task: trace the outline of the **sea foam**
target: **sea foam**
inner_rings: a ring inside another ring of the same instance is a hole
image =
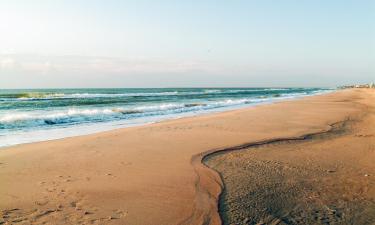
[[[39,134],[48,134],[45,139],[59,138],[71,134],[70,136],[115,128],[125,126],[148,123],[167,119],[235,109],[252,105],[328,92],[332,89],[308,88],[168,88],[166,89],[53,89],[47,90],[0,90],[0,146],[34,141],[45,140]]]

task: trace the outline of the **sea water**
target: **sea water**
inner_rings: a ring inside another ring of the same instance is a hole
[[[332,91],[332,89],[322,88],[185,88],[127,89],[34,89],[0,90],[0,147],[24,143],[54,139],[103,131],[118,128],[156,122],[167,119],[198,115],[204,113],[224,111],[253,105],[317,94]]]

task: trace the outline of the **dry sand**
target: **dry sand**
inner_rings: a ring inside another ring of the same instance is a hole
[[[206,154],[236,146],[243,147],[255,142],[301,137],[306,134],[329,131],[333,123],[355,117],[362,122],[355,123],[355,135],[349,133],[351,140],[340,143],[341,136],[321,140],[329,143],[324,145],[314,139],[310,142],[292,143],[319,151],[310,156],[309,151],[299,151],[291,150],[279,143],[274,147],[262,146],[267,153],[260,152],[253,160],[247,150],[243,152],[245,159],[238,162],[248,165],[249,169],[238,172],[238,179],[229,182],[235,183],[244,188],[244,192],[253,190],[256,196],[268,196],[259,191],[246,177],[245,173],[254,168],[251,176],[264,187],[270,188],[270,193],[278,192],[277,186],[287,180],[286,184],[281,186],[280,191],[293,187],[299,195],[305,187],[298,179],[304,179],[306,173],[306,184],[311,185],[312,193],[321,193],[315,199],[319,208],[319,196],[327,196],[328,201],[334,201],[341,196],[336,194],[335,187],[349,196],[342,196],[346,202],[352,198],[369,200],[374,198],[374,139],[373,104],[375,97],[373,90],[344,90],[335,93],[298,100],[259,106],[246,109],[203,116],[173,120],[145,126],[121,129],[90,135],[16,146],[0,149],[0,197],[1,223],[10,224],[154,224],[221,224],[216,204],[223,185],[219,174],[203,165],[201,161]],[[285,172],[285,177],[280,177],[272,173],[285,165],[285,169],[295,166],[298,176]],[[357,151],[348,147],[354,142],[368,146]],[[278,163],[262,164],[263,157],[270,157]],[[230,175],[237,174],[233,164],[227,171]],[[256,201],[247,196],[249,203],[244,202],[239,204],[251,204]],[[342,146],[346,153],[341,153],[337,146]],[[262,210],[256,207],[241,211]],[[264,165],[265,169],[259,168],[255,164]],[[350,156],[353,160],[351,164],[347,161]],[[336,171],[327,174],[326,169]],[[268,205],[266,198],[262,205]],[[283,156],[282,152],[288,152],[287,156]],[[227,159],[226,154],[219,156]],[[292,199],[287,205],[294,204]],[[281,152],[275,151],[280,146]],[[285,193],[275,193],[281,196]],[[308,179],[315,176],[315,180]]]

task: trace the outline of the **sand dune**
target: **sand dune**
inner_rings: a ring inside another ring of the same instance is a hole
[[[221,224],[217,203],[223,184],[218,173],[202,164],[201,160],[206,154],[232,147],[270,140],[300,137],[306,134],[328,131],[333,123],[357,117],[369,111],[370,102],[374,100],[374,90],[342,90],[334,93],[291,101],[259,106],[246,109],[190,118],[178,119],[145,126],[121,129],[90,135],[5,148],[0,150],[0,206],[2,223],[49,224]],[[323,156],[333,160],[338,153],[337,151]],[[369,137],[360,140],[370,142],[373,150],[373,139]],[[372,135],[372,130],[357,135]],[[369,158],[362,166],[372,165]],[[368,123],[363,123],[363,129],[370,129]],[[352,151],[353,157],[361,153]],[[303,157],[294,159],[304,161]],[[370,177],[373,186],[373,175]]]

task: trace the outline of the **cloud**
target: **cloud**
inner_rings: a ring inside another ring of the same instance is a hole
[[[102,73],[111,74],[158,73],[182,73],[199,71],[202,72],[216,72],[219,68],[217,64],[201,61],[154,59],[130,59],[110,57],[73,56],[58,56],[38,55],[4,54],[0,56],[0,72],[2,70],[20,72],[28,72],[46,74],[54,72],[57,73]]]
[[[338,64],[304,61],[299,63],[279,62],[256,62],[252,61],[235,63],[215,61],[168,59],[157,58],[139,59],[69,55],[62,56],[33,54],[0,54],[0,88],[63,87],[166,87],[177,86],[182,87],[205,86],[298,86],[332,86],[356,82],[363,83],[373,81],[373,75],[374,67],[365,65],[356,67],[349,65],[336,66]]]

